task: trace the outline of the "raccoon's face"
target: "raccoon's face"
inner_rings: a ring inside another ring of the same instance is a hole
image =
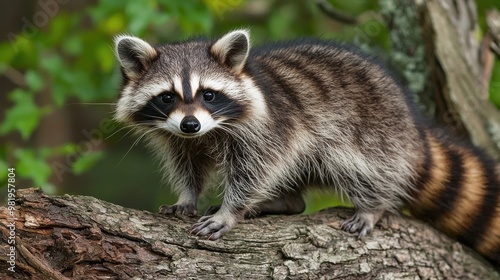
[[[217,41],[197,40],[167,45],[155,48],[139,38],[127,36],[120,36],[115,39],[116,54],[122,67],[123,83],[120,98],[117,105],[115,117],[118,121],[125,122],[167,131],[175,135],[186,138],[198,137],[216,128],[232,122],[238,122],[253,114],[262,113],[265,108],[262,95],[250,78],[243,73],[250,46],[248,31],[238,30],[227,34]]]

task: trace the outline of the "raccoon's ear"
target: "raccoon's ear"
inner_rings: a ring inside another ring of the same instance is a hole
[[[250,38],[248,30],[237,30],[229,33],[224,36],[218,40],[212,45],[210,50],[213,57],[217,59],[221,64],[226,65],[233,69],[238,73],[242,70],[244,66],[249,53],[250,47]]]
[[[149,68],[152,62],[158,55],[157,51],[149,44],[141,39],[135,37],[122,35],[115,37],[114,41],[115,45],[115,51],[117,58],[121,65],[124,73],[129,79],[137,79],[143,72]]]

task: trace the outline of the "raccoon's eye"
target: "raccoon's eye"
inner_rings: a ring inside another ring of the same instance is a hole
[[[172,103],[174,101],[174,97],[172,93],[168,92],[167,93],[163,93],[160,97],[161,97],[161,101],[166,104]]]
[[[213,101],[215,97],[215,93],[213,91],[209,90],[205,90],[204,92],[203,90],[203,97],[205,101],[209,102]]]

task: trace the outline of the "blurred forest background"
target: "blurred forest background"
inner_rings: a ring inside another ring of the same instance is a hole
[[[40,1],[12,1],[0,11],[0,74],[0,198],[3,205],[6,195],[7,168],[16,167],[16,188],[39,186],[47,193],[60,194],[65,193],[89,195],[128,207],[153,211],[161,204],[175,202],[176,198],[160,180],[157,164],[142,143],[135,143],[136,138],[111,120],[120,80],[119,69],[112,48],[112,40],[115,35],[125,33],[136,35],[154,44],[176,41],[199,35],[214,37],[236,28],[247,27],[251,29],[253,46],[266,41],[309,36],[336,39],[354,44],[386,60],[397,72],[405,71],[405,62],[388,59],[391,49],[389,30],[379,9],[388,1],[358,0],[347,1],[329,0],[328,3],[348,18],[357,18],[355,23],[343,23],[326,15],[313,0],[292,1],[278,0],[129,0],[125,1],[103,0],[44,0]],[[308,197],[307,213],[329,206],[339,201],[328,194],[311,193]],[[496,106],[500,108],[500,60],[496,57],[488,95]],[[477,37],[484,36],[486,11],[495,8],[500,9],[499,0],[477,0],[479,29]],[[422,91],[425,77],[415,75],[408,84],[411,90]],[[207,207],[218,194],[215,193],[200,201],[200,208]]]

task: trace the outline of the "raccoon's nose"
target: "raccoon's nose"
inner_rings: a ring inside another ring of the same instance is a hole
[[[198,121],[196,117],[192,116],[184,117],[180,124],[180,128],[182,132],[187,133],[195,133],[199,131],[201,126],[199,121]]]

